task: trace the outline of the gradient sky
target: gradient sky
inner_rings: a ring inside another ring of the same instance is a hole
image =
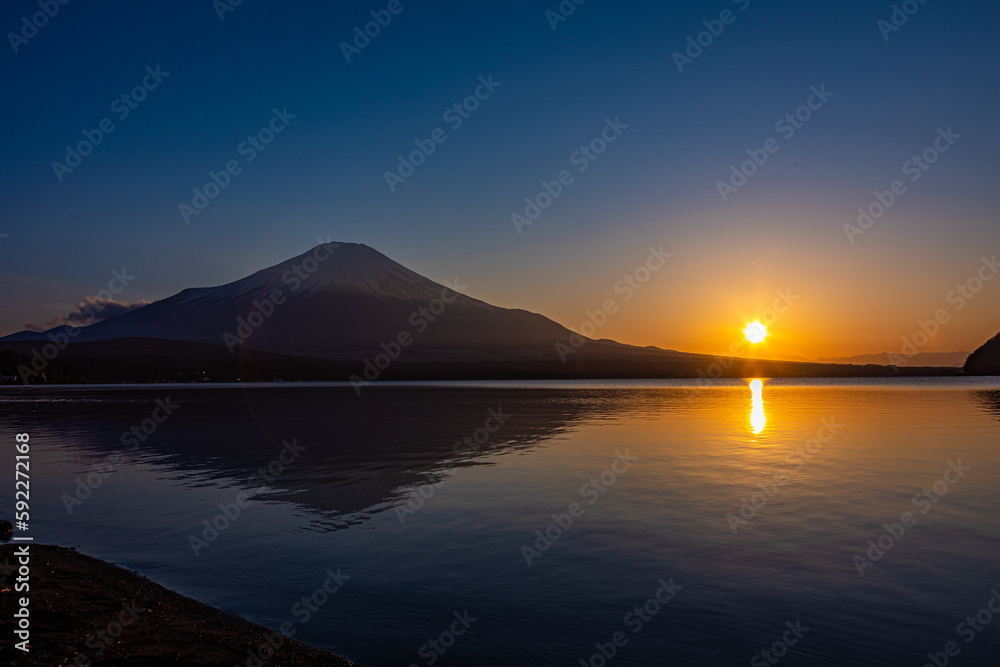
[[[434,280],[459,279],[471,295],[499,305],[538,311],[574,329],[609,297],[617,281],[645,262],[651,244],[674,255],[596,334],[628,343],[719,354],[786,288],[800,298],[773,324],[769,352],[807,357],[900,351],[902,340],[941,308],[950,319],[921,351],[972,350],[999,330],[1000,279],[988,282],[959,312],[946,297],[1000,249],[998,210],[1000,10],[996,2],[929,0],[886,40],[877,24],[893,14],[890,2],[615,2],[588,0],[554,30],[544,14],[559,2],[402,2],[403,10],[348,64],[339,45],[388,1],[339,3],[243,1],[221,20],[210,0],[171,3],[70,2],[15,53],[7,37],[2,57],[4,142],[0,146],[0,334],[65,314],[123,267],[136,278],[117,297],[126,301],[161,299],[188,287],[222,284],[305,251],[320,237],[367,244]],[[509,218],[570,164],[570,154],[599,135],[606,118],[620,118],[629,128],[520,235]],[[843,227],[902,175],[902,164],[932,144],[941,126],[962,136],[864,235],[849,243]],[[205,210],[186,225],[177,208],[233,158],[244,168]],[[392,193],[383,173],[440,126],[450,138]],[[725,203],[715,184],[773,136],[781,149]],[[116,128],[60,183],[51,164],[107,116]],[[297,116],[251,164],[243,161],[236,146],[267,124],[275,106]],[[672,57],[727,8],[736,19],[680,74]],[[455,131],[441,115],[490,75],[502,85]],[[774,123],[807,101],[811,87],[824,85],[834,95],[787,141]],[[110,106],[157,65],[170,74],[122,121]],[[21,31],[22,17],[39,11],[37,3],[17,0],[0,9],[3,32]]]

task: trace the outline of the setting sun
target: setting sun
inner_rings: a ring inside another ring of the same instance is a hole
[[[767,328],[758,320],[747,325],[744,331],[744,335],[749,342],[753,344],[758,344],[764,341],[768,334]]]

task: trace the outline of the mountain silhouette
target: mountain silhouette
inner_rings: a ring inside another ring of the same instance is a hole
[[[969,355],[964,366],[964,371],[966,375],[988,375],[993,376],[1000,375],[1000,332]]]
[[[73,342],[80,343],[127,338],[151,338],[221,345],[260,351],[331,358],[362,358],[384,344],[394,347],[401,337],[410,339],[408,352],[438,350],[521,350],[549,346],[567,339],[572,332],[545,317],[530,312],[496,307],[460,293],[458,285],[444,285],[423,277],[364,244],[328,243],[281,263],[219,287],[186,289],[168,298],[80,329]],[[19,332],[0,341],[45,340],[63,330],[63,326],[43,332]]]

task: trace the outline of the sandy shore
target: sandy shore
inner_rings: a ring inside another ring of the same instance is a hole
[[[203,665],[265,667],[298,666],[351,666],[352,662],[280,635],[269,629],[175,593],[129,570],[86,556],[68,548],[36,544],[30,547],[30,589],[31,649],[29,655],[15,649],[11,634],[3,637],[0,646],[0,664],[60,666],[87,665],[159,667],[169,665]],[[21,593],[14,592],[15,545],[0,545],[0,613],[7,628]],[[268,639],[279,645],[273,656],[259,663],[251,659],[251,649],[255,656],[268,655]]]

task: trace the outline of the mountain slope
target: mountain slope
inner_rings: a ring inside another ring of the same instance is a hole
[[[554,346],[555,341],[565,341],[572,332],[545,317],[530,312],[495,307],[418,274],[363,244],[330,243],[231,283],[217,287],[188,289],[152,304],[80,329],[73,342],[92,342],[123,338],[154,338],[216,344],[263,351],[340,358],[358,358],[379,347],[409,337],[411,350],[443,349],[456,350],[522,349]],[[62,332],[62,326],[49,332],[19,332],[0,341],[45,340],[48,334]]]
[[[969,355],[964,366],[964,371],[966,375],[987,375],[996,376],[1000,375],[1000,333],[998,333]]]

